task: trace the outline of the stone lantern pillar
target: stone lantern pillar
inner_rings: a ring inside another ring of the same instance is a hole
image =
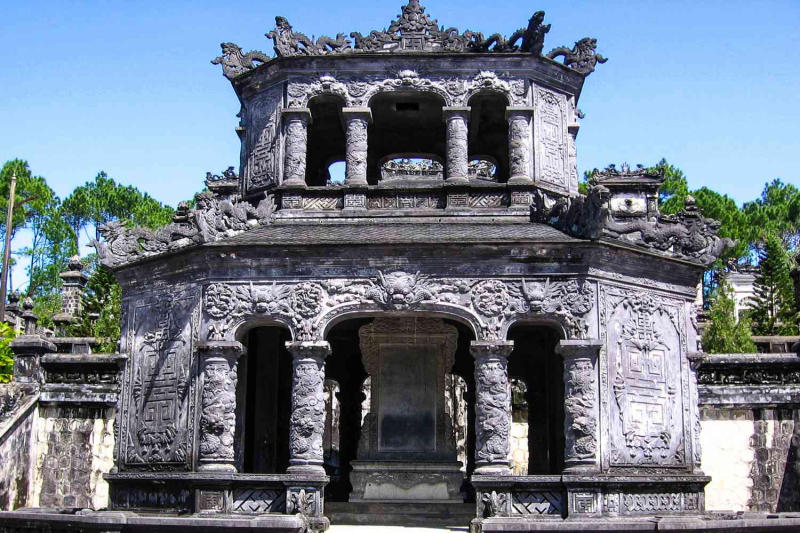
[[[370,107],[351,107],[342,109],[342,113],[345,124],[346,140],[346,171],[345,184],[350,185],[367,185],[368,128],[372,118]]]
[[[565,419],[564,426],[565,436],[564,473],[585,473],[598,472],[600,468],[599,439],[599,403],[598,356],[603,342],[595,339],[587,340],[561,340],[555,350],[562,356],[564,363]]]
[[[83,310],[83,296],[89,277],[84,270],[80,257],[76,255],[70,258],[67,270],[58,275],[63,280],[63,284],[61,292],[62,296],[62,311],[54,316],[53,320],[58,327],[60,333],[65,334],[67,327],[77,321]]]
[[[283,185],[306,187],[305,179],[308,135],[308,126],[311,122],[311,111],[307,108],[288,108],[282,110],[285,142],[285,154],[283,174]]]
[[[289,435],[289,473],[324,476],[323,459],[323,439],[325,410],[324,391],[325,369],[325,360],[331,351],[329,343],[325,341],[316,341],[312,342],[287,342],[286,346],[292,357],[292,374],[291,409]]]
[[[510,171],[508,183],[513,184],[523,184],[532,183],[532,166],[533,146],[531,126],[531,121],[534,108],[521,106],[506,107],[506,116],[509,127],[508,137],[509,141],[509,159]]]
[[[36,332],[37,317],[32,311],[34,304],[29,296],[23,302],[23,310],[22,317],[24,325],[22,334],[11,341],[10,346],[14,354],[14,382],[38,385],[44,380],[41,368],[41,357],[46,354],[56,352],[58,347]]]
[[[464,183],[468,181],[468,126],[470,111],[470,107],[444,107],[443,112],[446,125],[446,149],[447,183]]]
[[[213,341],[197,346],[201,356],[202,386],[202,411],[200,421],[200,436],[199,471],[213,471],[236,472],[234,445],[236,422],[236,396],[238,359],[244,350],[241,343],[233,341]]]
[[[472,341],[470,350],[475,360],[475,377],[476,389],[475,412],[476,435],[475,458],[475,475],[510,475],[510,445],[509,441],[511,424],[511,392],[507,369],[508,359],[514,345],[513,341]]]

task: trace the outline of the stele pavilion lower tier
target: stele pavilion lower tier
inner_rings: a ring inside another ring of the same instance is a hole
[[[677,215],[661,215],[657,201],[663,177],[643,168],[610,167],[592,176],[586,193],[579,192],[575,145],[582,114],[577,105],[587,76],[606,61],[591,38],[543,53],[548,26],[541,11],[510,37],[458,30],[441,25],[412,0],[385,30],[311,39],[280,16],[267,36],[274,40],[275,58],[225,42],[218,63],[240,102],[240,168],[209,176],[193,207],[180,206],[172,224],[157,230],[109,224],[98,247],[103,264],[113,269],[124,290],[121,352],[127,354],[116,421],[115,467],[110,475],[110,510],[228,516],[247,514],[303,519],[311,529],[325,529],[331,516],[357,514],[366,524],[397,512],[411,520],[430,512],[468,515],[477,531],[539,523],[642,523],[643,517],[702,516],[706,478],[700,463],[698,403],[693,354],[699,351],[694,306],[701,273],[732,243],[717,236],[718,223],[702,216],[691,199]],[[513,434],[523,424],[528,436]]]

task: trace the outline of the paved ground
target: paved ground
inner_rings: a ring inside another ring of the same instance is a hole
[[[382,533],[431,533],[435,532],[439,533],[448,532],[466,532],[470,529],[466,527],[434,528],[393,526],[347,525],[332,525],[328,531],[331,533],[365,533],[369,532]]]

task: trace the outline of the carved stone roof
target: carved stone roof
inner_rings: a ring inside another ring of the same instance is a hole
[[[527,26],[519,29],[507,37],[497,33],[486,36],[482,33],[468,30],[461,32],[456,27],[446,27],[428,15],[424,6],[417,0],[410,0],[401,8],[401,12],[384,30],[373,30],[365,35],[354,31],[349,34],[350,40],[342,33],[338,33],[335,38],[324,36],[314,39],[296,31],[285,17],[277,16],[275,28],[265,35],[274,41],[274,49],[276,57],[339,55],[366,53],[373,54],[400,53],[520,53],[542,56],[545,36],[550,29],[550,24],[543,24],[545,12],[536,11],[529,20]],[[593,72],[597,63],[604,63],[607,58],[595,53],[597,39],[587,37],[576,42],[573,47],[561,46],[553,49],[543,57],[553,60],[562,56],[564,65],[584,75]],[[224,75],[231,80],[272,59],[258,50],[245,53],[235,43],[221,43],[222,54],[211,62],[222,65]]]
[[[233,237],[217,241],[214,245],[294,245],[317,244],[404,244],[527,242],[575,242],[579,240],[547,225],[527,222],[517,223],[458,223],[424,222],[397,223],[385,222],[370,222],[327,224],[305,224],[277,222],[271,225],[264,226],[242,233]]]

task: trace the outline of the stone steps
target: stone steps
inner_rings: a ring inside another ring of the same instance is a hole
[[[475,516],[475,503],[429,503],[420,501],[404,503],[330,502],[325,502],[325,514],[330,520],[332,525],[384,525],[417,526],[460,528],[468,528],[470,522]]]

